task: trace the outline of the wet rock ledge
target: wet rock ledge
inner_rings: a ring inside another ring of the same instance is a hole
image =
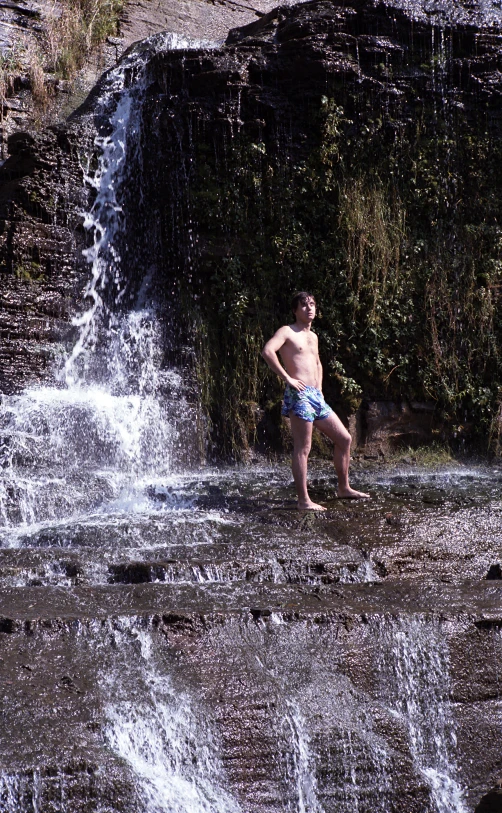
[[[487,771],[498,770],[500,728],[498,674],[502,619],[502,587],[488,582],[451,587],[361,584],[324,588],[276,585],[256,586],[141,585],[66,590],[31,588],[3,591],[0,607],[0,660],[5,724],[0,735],[0,759],[17,784],[10,789],[31,798],[36,783],[42,810],[63,810],[58,799],[64,796],[65,811],[81,811],[107,799],[112,810],[131,811],[141,804],[141,783],[112,747],[121,714],[125,726],[133,708],[149,723],[144,691],[150,681],[159,703],[169,704],[158,683],[168,677],[178,705],[189,695],[204,709],[204,723],[217,736],[226,789],[250,811],[281,810],[286,798],[294,804],[294,787],[288,779],[286,733],[281,727],[286,703],[299,697],[316,756],[317,794],[325,810],[334,811],[346,803],[343,754],[347,736],[352,738],[354,765],[365,759],[358,790],[374,803],[371,788],[379,775],[387,811],[432,812],[427,785],[418,782],[402,716],[390,713],[392,691],[415,691],[400,682],[400,668],[412,668],[422,696],[412,695],[434,716],[434,702],[455,704],[456,758],[473,804],[481,797]],[[409,652],[399,650],[406,635]],[[376,756],[385,752],[383,764]]]

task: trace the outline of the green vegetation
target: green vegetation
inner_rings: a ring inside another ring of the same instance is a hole
[[[317,113],[317,145],[292,159],[242,134],[235,136],[223,159],[215,162],[214,153],[203,142],[196,147],[196,176],[192,184],[190,206],[203,246],[199,291],[191,280],[184,290],[185,309],[193,314],[199,343],[199,372],[204,402],[219,444],[233,457],[259,438],[259,421],[264,409],[270,423],[279,424],[280,385],[258,356],[265,339],[288,318],[290,296],[296,288],[311,290],[320,304],[317,323],[328,399],[341,402],[348,413],[355,410],[363,397],[413,398],[434,401],[444,421],[489,439],[493,450],[500,448],[502,318],[498,305],[502,282],[502,203],[496,191],[502,184],[502,141],[464,120],[453,121],[448,132],[424,124],[424,119],[394,126],[391,135],[381,120],[367,120],[356,134],[351,118],[332,99],[322,98]],[[201,295],[195,307],[193,291]]]
[[[183,313],[196,336],[199,381],[215,447],[236,458],[251,444],[283,445],[280,415],[282,385],[259,357],[264,341],[289,318],[289,303],[294,290],[311,290],[320,305],[315,329],[319,336],[327,400],[352,414],[365,399],[434,401],[436,423],[445,427],[446,435],[464,437],[495,451],[501,450],[502,402],[502,196],[502,142],[499,119],[480,96],[457,88],[453,77],[449,96],[433,89],[429,71],[420,74],[421,53],[406,74],[393,101],[362,89],[356,80],[327,79],[327,94],[292,100],[286,114],[268,87],[258,93],[267,112],[258,122],[255,106],[242,92],[239,125],[221,113],[233,90],[228,86],[217,116],[197,119],[197,98],[184,120],[176,123],[176,132],[191,132],[178,155],[173,147],[169,166],[181,162],[189,182],[180,184],[175,216],[171,197],[167,199],[162,228],[167,245],[179,247],[178,259],[166,258]],[[157,189],[161,195],[173,176],[166,174]],[[183,233],[184,222],[194,233]]]
[[[420,467],[431,468],[448,465],[458,464],[449,446],[434,441],[431,445],[425,446],[403,448],[386,457],[386,462],[397,464],[410,461],[415,465]]]
[[[19,279],[28,282],[41,282],[45,280],[45,275],[40,263],[33,261],[27,261],[19,263],[15,266],[14,271],[15,276]]]

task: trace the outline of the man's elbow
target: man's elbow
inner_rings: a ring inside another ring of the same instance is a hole
[[[262,358],[267,362],[270,356],[270,350],[267,345],[265,345],[262,350],[261,353]]]

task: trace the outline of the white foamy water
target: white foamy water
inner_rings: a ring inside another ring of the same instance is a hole
[[[40,813],[40,787],[41,783],[39,771],[34,771],[23,775],[12,775],[6,774],[0,775],[0,813],[19,813],[20,809],[27,809],[28,804],[31,813]]]
[[[291,780],[296,790],[297,798],[295,808],[299,813],[323,813],[323,809],[319,801],[317,793],[317,784],[315,758],[312,750],[309,732],[305,718],[301,711],[298,701],[292,699],[286,701],[286,712],[284,720],[285,726],[289,731],[291,747],[292,765],[292,773]]]
[[[165,419],[163,403],[153,396],[142,396],[138,393],[113,395],[102,386],[86,386],[64,390],[42,389],[28,391],[22,395],[3,400],[0,409],[0,424],[3,441],[0,454],[3,469],[0,484],[0,524],[5,527],[27,526],[37,522],[78,515],[94,509],[136,483],[149,472],[158,476],[170,472],[172,445],[175,435],[172,425]]]
[[[86,380],[90,367],[89,358],[102,336],[101,331],[105,328],[107,349],[114,332],[120,335],[122,328],[121,318],[109,306],[119,306],[129,283],[122,269],[122,260],[118,243],[125,226],[124,214],[121,202],[121,189],[127,178],[126,166],[133,154],[139,152],[138,143],[141,130],[141,111],[144,95],[146,66],[154,53],[172,50],[216,47],[217,43],[193,40],[168,32],[151,37],[145,41],[107,75],[99,104],[109,120],[109,132],[94,139],[99,152],[97,169],[92,173],[84,170],[85,183],[97,192],[90,210],[84,214],[84,228],[93,235],[93,244],[83,253],[91,267],[91,275],[84,294],[90,302],[89,308],[73,319],[73,325],[79,329],[78,339],[64,365],[63,376],[68,386]],[[122,345],[119,341],[114,373],[120,377],[125,362]],[[155,314],[147,309],[143,314],[155,320]]]
[[[116,755],[126,762],[136,777],[145,813],[240,813],[240,806],[224,788],[225,777],[218,755],[218,745],[211,731],[207,716],[188,693],[176,691],[169,676],[161,673],[156,666],[152,652],[152,643],[148,632],[132,631],[140,642],[142,681],[140,696],[109,703],[105,712],[108,720],[105,732],[106,742]],[[117,694],[117,675],[110,679],[109,690],[111,695]],[[127,694],[132,691],[128,685]]]
[[[431,801],[437,813],[467,813],[463,791],[458,779],[458,769],[455,756],[456,746],[455,724],[450,706],[449,687],[449,658],[445,632],[437,620],[418,617],[411,617],[384,626],[380,633],[383,637],[381,673],[382,679],[388,681],[383,690],[391,706],[404,720],[408,730],[410,750],[417,770],[422,774],[430,790]]]

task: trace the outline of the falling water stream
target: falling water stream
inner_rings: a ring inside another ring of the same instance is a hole
[[[99,104],[102,114],[108,117],[107,134],[95,137],[99,156],[97,170],[85,173],[85,182],[96,191],[94,201],[83,222],[92,237],[92,245],[84,252],[92,273],[84,295],[90,307],[73,320],[78,336],[60,371],[61,388],[32,388],[21,395],[2,398],[1,412],[2,444],[0,451],[3,474],[0,495],[0,520],[12,545],[17,543],[19,533],[26,535],[48,523],[65,522],[117,510],[141,507],[146,483],[153,487],[156,479],[164,486],[175,474],[176,451],[187,440],[179,435],[181,422],[196,422],[195,410],[186,401],[183,377],[178,370],[162,368],[163,338],[157,313],[147,297],[147,277],[131,308],[120,308],[127,285],[116,240],[126,227],[120,202],[121,187],[126,181],[126,159],[138,147],[144,69],[148,58],[155,50],[201,46],[168,34],[152,37],[149,47],[134,53],[108,74]]]
[[[148,295],[148,274],[131,307],[120,247],[125,227],[120,194],[127,177],[127,156],[139,148],[143,70],[152,50],[199,46],[166,35],[153,38],[148,47],[131,53],[107,78],[100,104],[109,121],[107,134],[97,137],[98,169],[86,172],[86,181],[97,193],[84,222],[93,242],[86,255],[91,273],[85,296],[90,307],[73,321],[78,336],[61,369],[59,388],[32,388],[22,394],[1,399],[1,443],[0,521],[2,551],[33,552],[34,560],[6,577],[11,585],[53,584],[59,586],[110,584],[121,580],[207,584],[224,581],[317,584],[377,582],[384,570],[366,549],[362,553],[345,529],[332,536],[306,524],[300,531],[310,562],[296,570],[288,516],[271,529],[266,519],[240,516],[234,506],[253,505],[277,491],[290,515],[292,493],[288,468],[278,464],[230,471],[182,466],[183,452],[194,439],[198,406],[189,400],[183,370],[164,368],[162,325]],[[407,622],[379,618],[371,631],[381,650],[375,658],[375,689],[364,693],[348,675],[344,658],[350,658],[334,632],[299,620],[293,626],[279,613],[265,621],[234,621],[205,633],[218,657],[206,663],[220,681],[217,660],[231,663],[224,679],[229,687],[232,671],[252,676],[251,685],[263,692],[251,710],[242,708],[242,730],[250,731],[266,715],[269,777],[265,769],[249,808],[235,791],[242,779],[232,778],[224,764],[223,724],[194,682],[182,688],[179,668],[171,667],[154,628],[144,629],[136,618],[123,621],[113,632],[114,649],[134,654],[101,667],[101,700],[104,710],[103,747],[133,774],[143,813],[234,813],[257,809],[312,813],[388,813],[393,807],[395,756],[386,745],[377,721],[387,719],[404,729],[413,770],[427,784],[430,813],[467,813],[457,762],[454,711],[449,695],[449,655],[440,624],[423,616]],[[43,813],[40,773],[23,775],[5,773],[0,779],[0,813]],[[392,487],[408,488],[412,504],[415,491],[432,484],[427,472],[417,487],[405,471],[388,480],[365,475],[377,498]],[[440,474],[431,486],[443,489],[449,477],[457,490],[475,488],[479,472]],[[376,536],[383,529],[378,499],[373,513],[365,515]],[[125,563],[148,555],[154,564],[127,571]],[[320,489],[332,487],[332,474],[320,466]],[[88,639],[99,654],[103,636],[89,628]],[[194,551],[194,562],[179,563],[181,549]],[[63,794],[50,810],[64,811]],[[204,549],[217,560],[200,562]],[[133,661],[135,679],[124,677]],[[81,558],[77,567],[70,558],[77,550]],[[334,559],[333,548],[338,546],[341,564]],[[467,498],[461,512],[473,509]],[[235,688],[236,706],[243,700]]]
[[[427,622],[418,616],[410,620],[380,628],[377,634],[384,639],[380,675],[386,678],[387,702],[406,722],[412,756],[417,768],[423,775],[430,788],[434,809],[440,813],[466,813],[462,789],[458,780],[459,773],[454,755],[457,742],[453,717],[451,713],[449,678],[449,660],[446,634],[441,625],[432,619]]]
[[[169,676],[163,673],[155,664],[151,639],[145,631],[128,624],[129,630],[139,641],[142,664],[141,677],[145,684],[139,701],[126,690],[126,696],[122,698],[116,675],[112,675],[108,693],[115,698],[106,708],[108,723],[105,730],[105,738],[111,748],[132,767],[139,778],[146,810],[150,813],[162,813],[167,810],[173,813],[239,813],[240,807],[222,787],[222,770],[218,757],[217,748],[207,724],[187,693],[176,691]]]

